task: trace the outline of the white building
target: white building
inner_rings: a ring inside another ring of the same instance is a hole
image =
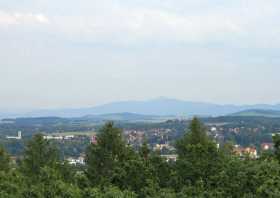
[[[174,163],[176,161],[178,156],[176,154],[173,154],[169,155],[161,155],[161,157],[165,158],[167,162],[173,161]]]
[[[68,158],[67,160],[69,164],[74,165],[85,165],[85,162],[84,157],[81,157],[77,158]]]
[[[22,139],[22,135],[21,131],[18,131],[18,135],[16,136],[6,136],[7,139],[15,139],[19,140]]]
[[[210,131],[211,129],[211,132],[217,132],[217,128],[215,127],[211,127]]]
[[[44,139],[49,140],[53,140],[51,139],[56,140],[62,140],[63,138],[63,136],[59,136],[47,135],[48,136],[43,136]]]
[[[64,136],[58,135],[47,135],[42,137],[47,140],[69,140],[74,138],[76,136],[72,135],[68,135]]]

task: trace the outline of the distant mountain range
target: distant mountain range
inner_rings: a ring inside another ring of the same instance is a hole
[[[161,97],[156,99],[143,101],[126,101],[109,103],[107,104],[94,107],[87,108],[69,109],[55,109],[39,110],[25,113],[15,114],[8,114],[4,112],[0,115],[1,118],[8,117],[44,117],[48,116],[71,117],[80,117],[88,115],[113,114],[126,112],[130,113],[146,115],[169,116],[169,115],[176,116],[192,116],[196,115],[201,116],[219,116],[231,114],[242,111],[254,109],[265,110],[273,110],[280,111],[280,104],[272,105],[265,104],[247,105],[223,105],[201,102],[193,102],[174,99],[166,98]]]

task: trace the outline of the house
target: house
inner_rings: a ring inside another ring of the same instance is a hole
[[[175,155],[161,155],[161,157],[165,158],[167,162],[175,162],[176,161],[178,156],[174,154]]]
[[[158,151],[162,151],[164,149],[168,150],[173,151],[176,149],[168,143],[164,143],[166,144],[156,144],[153,149],[153,150]]]
[[[210,131],[213,132],[217,132],[217,128],[215,127],[211,127]]]
[[[261,150],[263,151],[272,150],[274,148],[274,144],[272,143],[262,143],[261,146]]]
[[[97,143],[97,138],[94,134],[92,137],[91,135],[90,142],[90,143],[96,145]]]
[[[254,147],[246,147],[244,148],[238,145],[235,145],[235,148],[233,149],[233,153],[241,157],[243,157],[248,156],[249,158],[256,159],[258,157],[256,148]]]
[[[85,160],[83,156],[81,156],[77,158],[71,158],[73,157],[67,158],[68,163],[72,165],[85,165]]]
[[[167,148],[170,146],[167,144],[156,144],[154,148],[154,150],[162,150],[163,148]]]

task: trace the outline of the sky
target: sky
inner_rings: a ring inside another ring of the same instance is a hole
[[[162,96],[192,101],[199,101],[226,104],[280,103],[280,77],[280,58],[279,54],[280,42],[280,0],[274,0],[152,0],[44,0],[0,0],[0,109],[72,108],[94,106],[114,101],[129,100],[144,100]]]

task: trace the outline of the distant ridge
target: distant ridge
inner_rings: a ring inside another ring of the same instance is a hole
[[[115,121],[128,122],[162,122],[166,121],[170,119],[175,119],[178,117],[170,116],[166,116],[146,115],[130,113],[123,112],[125,113],[106,114],[96,115],[89,115],[81,117],[66,118],[58,117],[23,117],[4,119],[1,120],[0,123],[11,123],[24,124],[22,125],[29,124],[37,125],[46,124],[52,124],[69,122],[74,121],[74,122],[78,120],[81,121],[93,122],[97,123],[100,122]]]
[[[239,116],[250,117],[248,116],[255,117],[269,117],[273,118],[273,117],[277,118],[280,117],[280,111],[278,110],[271,110],[255,109],[250,109],[252,110],[247,110],[231,114],[231,116]]]
[[[150,115],[136,114],[134,113],[124,112],[122,113],[103,114],[97,115],[88,115],[81,118],[83,118],[96,121],[134,121],[134,122],[137,121],[165,121],[168,119],[176,118],[173,116],[166,116]]]
[[[196,102],[173,99],[162,97],[156,99],[141,101],[125,101],[115,102],[88,108],[68,109],[39,110],[26,113],[17,114],[13,114],[10,117],[44,117],[48,116],[69,117],[80,117],[88,115],[113,114],[126,112],[129,113],[148,115],[166,116],[170,115],[177,116],[221,116],[252,109],[269,110],[273,110],[280,111],[280,104],[274,105],[263,104],[251,105],[222,105],[203,102]],[[4,111],[0,116],[2,118],[9,117]]]

